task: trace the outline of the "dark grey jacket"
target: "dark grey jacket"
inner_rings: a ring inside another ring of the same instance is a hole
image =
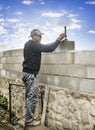
[[[24,50],[24,60],[22,65],[23,67],[23,72],[31,73],[34,74],[38,74],[39,70],[40,70],[41,58],[41,52],[51,52],[55,50],[56,48],[60,43],[61,42],[57,40],[51,44],[46,45],[40,44],[42,43],[37,43],[32,40],[29,40],[29,41],[25,43]]]

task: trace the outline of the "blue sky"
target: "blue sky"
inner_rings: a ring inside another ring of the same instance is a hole
[[[74,40],[76,45],[76,50],[95,50],[95,1],[91,0],[71,0],[73,1],[67,0],[0,0],[0,51],[15,49],[19,48],[23,48],[25,42],[29,39],[28,36],[30,35],[30,31],[35,28],[39,28],[39,29],[46,34],[43,36],[42,43],[45,44],[50,43],[56,40],[56,39],[60,33],[64,32],[64,26],[67,26],[67,32],[68,40]]]

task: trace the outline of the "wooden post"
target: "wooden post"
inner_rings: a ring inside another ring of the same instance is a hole
[[[50,86],[46,85],[45,90],[43,102],[43,110],[42,114],[41,125],[44,125],[45,123],[46,112],[48,100],[49,91],[49,87]]]
[[[12,119],[11,114],[11,84],[9,82],[9,121],[11,124],[11,117]]]

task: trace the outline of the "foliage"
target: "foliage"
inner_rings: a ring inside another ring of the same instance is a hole
[[[3,118],[5,114],[5,110],[1,108],[0,109],[0,117]]]
[[[7,108],[8,108],[8,103],[7,98],[2,96],[1,94],[0,97],[0,117],[1,119],[7,121],[5,122],[10,122],[9,112]],[[17,112],[13,111],[11,113],[11,123],[15,125],[17,124],[18,118],[16,117],[16,113]]]
[[[7,109],[8,103],[7,98],[2,96],[0,96],[0,106],[6,109]]]

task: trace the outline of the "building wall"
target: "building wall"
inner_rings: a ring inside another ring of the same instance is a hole
[[[46,122],[49,127],[54,130],[67,130],[65,129],[72,130],[92,130],[93,126],[95,122],[95,50],[89,51],[91,50],[79,51],[70,51],[66,50],[62,51],[59,50],[52,53],[43,54],[42,57],[42,64],[41,69],[39,75],[40,83],[50,86],[49,99],[47,110]],[[6,85],[3,84],[4,80],[2,80],[2,77],[10,77],[11,79],[15,79],[16,81],[21,80],[22,67],[21,65],[23,60],[22,51],[23,50],[12,50],[10,51],[1,52],[0,55],[0,76],[1,74],[0,83],[0,92],[6,95],[8,91],[4,91]]]
[[[21,66],[23,59],[22,53],[23,55],[23,50],[21,49],[18,50],[12,50],[8,51],[0,52],[0,75],[3,76],[7,76],[8,77],[20,79],[21,78],[22,70],[22,64]]]
[[[64,129],[73,130],[92,130],[95,124],[95,55],[95,51],[68,51],[64,52],[57,52],[47,54],[43,54],[42,61],[42,65],[40,73],[40,82],[49,85],[50,89],[49,100],[47,114],[47,123],[50,128],[54,130],[66,130]]]
[[[62,88],[66,88],[75,90],[80,91],[92,92],[92,94],[95,90],[95,55],[95,51],[68,51],[64,52],[57,52],[47,54],[43,54],[42,60],[42,64],[41,71],[40,80],[41,82],[46,84],[58,86]]]

